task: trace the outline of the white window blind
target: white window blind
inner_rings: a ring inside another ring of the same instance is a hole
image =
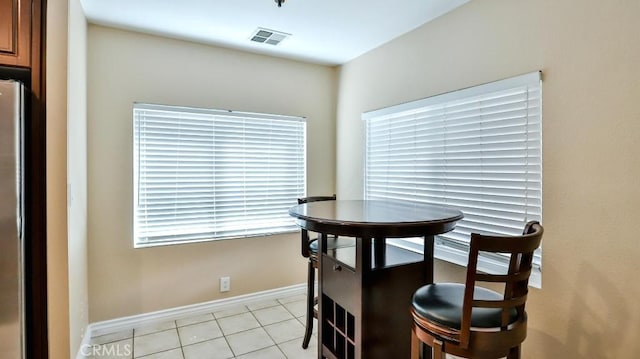
[[[452,206],[462,211],[464,216],[454,230],[436,238],[436,256],[466,266],[469,240],[471,232],[501,235],[521,235],[525,222],[542,219],[541,77],[539,72],[525,75],[444,94],[363,114],[366,124],[365,199],[400,199]],[[482,269],[496,272],[507,265],[507,257],[485,255],[480,261]],[[534,259],[535,271],[531,283],[540,285],[541,252],[539,248]]]
[[[294,117],[143,104],[134,104],[134,243],[136,247],[263,235],[298,230],[288,213],[288,209],[297,203],[296,199],[305,194],[305,119]]]

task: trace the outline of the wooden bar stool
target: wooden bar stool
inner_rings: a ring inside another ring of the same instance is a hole
[[[433,359],[445,359],[446,353],[466,358],[491,359],[506,357],[510,359],[520,358],[520,347],[526,336],[527,318],[525,307],[534,251],[539,247],[544,229],[538,222],[533,221],[526,224],[522,236],[490,236],[473,233],[471,237],[470,250],[465,284],[449,283],[437,283],[421,287],[414,294],[410,311],[413,317],[411,359],[419,359],[422,342],[433,349]],[[477,272],[478,252],[502,253],[511,255],[507,274],[488,274]],[[502,283],[504,290],[500,293],[476,286],[476,282]]]
[[[302,237],[301,247],[303,257],[308,258],[307,302],[306,315],[306,323],[305,334],[303,338],[302,348],[306,349],[309,344],[313,329],[313,319],[318,316],[315,306],[318,300],[315,294],[315,272],[318,267],[318,243],[319,237],[314,238],[310,238],[308,230],[302,229],[301,233]],[[327,250],[330,251],[334,249],[355,246],[354,239],[343,239],[333,236],[328,236],[327,243]],[[301,198],[298,199],[298,204],[302,204],[310,202],[336,200],[335,194],[331,196],[316,196]]]

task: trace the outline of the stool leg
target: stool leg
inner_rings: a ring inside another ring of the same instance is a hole
[[[435,339],[434,338],[433,345],[433,359],[446,359],[446,353],[443,352],[442,347],[442,341]]]
[[[423,343],[421,352],[422,354],[422,359],[433,359],[433,348],[430,346]]]
[[[521,348],[522,347],[518,346],[510,349],[510,351],[507,357],[507,359],[520,359],[521,357]]]
[[[413,327],[411,333],[411,359],[419,359],[420,355],[421,345],[421,343],[417,336],[415,332],[415,327]]]
[[[315,269],[313,264],[313,260],[309,257],[308,266],[307,307],[306,320],[306,325],[305,334],[303,339],[302,348],[307,349],[311,338],[313,327],[314,312],[315,292],[314,288],[315,282]]]

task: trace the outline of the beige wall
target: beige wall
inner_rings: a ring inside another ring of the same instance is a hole
[[[49,356],[53,359],[75,357],[88,323],[88,308],[86,220],[86,22],[79,0],[49,0],[47,8],[47,60],[46,64],[47,76],[47,218],[47,235]]]
[[[524,346],[524,358],[632,358],[640,356],[640,308],[637,303],[640,292],[637,276],[640,247],[635,224],[640,215],[640,158],[637,154],[640,143],[640,69],[640,39],[638,32],[640,2],[633,0],[602,1],[596,0],[569,1],[475,0],[452,12],[343,66],[340,72],[337,119],[337,196],[358,198],[362,196],[363,138],[362,112],[537,70],[543,70],[543,184],[544,236],[542,290],[531,289],[529,301],[529,334]],[[462,268],[439,262],[437,269],[437,280],[463,280]]]
[[[86,127],[87,117],[86,94],[87,78],[86,73],[87,23],[79,0],[69,0],[68,78],[67,83],[69,96],[67,96],[67,181],[68,201],[67,205],[68,217],[68,255],[70,350],[72,354],[77,353],[88,324],[88,309],[87,248],[87,134]]]
[[[68,264],[66,180],[67,170],[66,164],[67,112],[67,88],[68,0],[49,0],[47,5],[46,70],[46,85],[47,105],[46,112],[47,192],[47,261],[49,358],[62,359],[70,357],[69,336],[69,287]]]
[[[306,277],[306,264],[299,253],[299,234],[294,234],[142,249],[132,249],[132,102],[143,102],[305,116],[308,122],[308,193],[313,194],[332,194],[335,187],[335,104],[336,72],[334,68],[297,62],[90,25],[89,30],[88,77],[88,208],[90,321],[93,322],[302,283]],[[218,278],[224,275],[231,276],[231,291],[222,295],[218,290]]]

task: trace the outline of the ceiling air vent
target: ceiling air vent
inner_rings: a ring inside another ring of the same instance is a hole
[[[273,45],[278,45],[282,41],[292,35],[290,34],[276,31],[262,28],[258,28],[251,37],[251,41]]]

